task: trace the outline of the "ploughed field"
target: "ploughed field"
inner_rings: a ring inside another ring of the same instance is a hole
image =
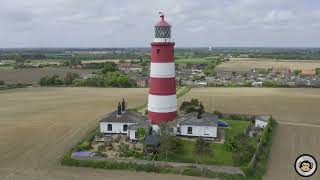
[[[231,58],[231,60],[223,63],[217,66],[216,70],[219,71],[233,71],[238,72],[245,71],[249,71],[256,68],[261,69],[268,69],[272,68],[277,69],[288,68],[292,71],[296,69],[300,70],[309,71],[313,70],[318,67],[320,67],[320,60],[282,60],[276,61],[276,59],[253,58]]]
[[[231,113],[266,114],[271,114],[279,123],[271,153],[268,168],[264,180],[300,180],[304,179],[296,174],[293,168],[295,160],[299,155],[306,153],[311,154],[320,162],[320,152],[319,154],[320,144],[320,91],[316,89],[290,89],[280,88],[276,89],[270,88],[194,88],[179,100],[189,100],[192,98],[199,98],[204,105],[207,111],[212,111],[217,110],[222,112]],[[320,173],[318,172],[307,179],[316,180],[320,179]]]

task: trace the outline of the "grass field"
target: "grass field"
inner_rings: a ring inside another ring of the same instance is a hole
[[[268,89],[260,88],[256,89],[244,88],[227,89],[229,88],[195,88],[180,99],[181,101],[188,100],[192,98],[199,98],[205,106],[207,111],[218,110],[222,112],[229,113],[265,114],[271,114],[279,123],[271,153],[269,164],[264,180],[302,180],[303,178],[296,174],[293,168],[294,162],[298,155],[306,153],[314,155],[316,159],[320,159],[319,149],[320,139],[320,91],[316,89],[305,89],[301,88],[297,89]],[[307,178],[311,180],[316,180],[320,179],[320,174],[316,173],[314,176]]]
[[[256,68],[268,69],[273,68],[288,68],[292,70],[298,69],[301,70],[312,70],[316,68],[316,67],[320,67],[320,60],[281,60],[277,61],[274,59],[244,58],[231,58],[231,60],[227,62],[225,62],[217,66],[216,70],[219,71],[233,71],[237,72],[242,71],[248,71],[253,69]]]
[[[0,80],[4,80],[7,84],[15,84],[19,83],[28,84],[34,84],[38,82],[42,77],[52,75],[60,75],[58,76],[63,77],[65,76],[67,72],[75,72],[81,74],[89,74],[93,71],[87,70],[66,69],[56,68],[45,68],[25,69],[1,69],[0,67]]]

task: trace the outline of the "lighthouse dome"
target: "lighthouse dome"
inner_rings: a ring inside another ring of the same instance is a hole
[[[161,26],[164,27],[162,26],[167,27],[171,27],[171,25],[167,22],[164,20],[164,16],[163,13],[160,17],[161,19],[155,26],[157,27]]]

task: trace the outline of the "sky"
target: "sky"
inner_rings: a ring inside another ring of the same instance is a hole
[[[209,46],[216,47],[320,47],[320,0],[188,0],[0,0],[0,48],[47,47],[148,47],[154,36],[154,25],[159,19],[158,11],[164,12],[167,20],[172,26],[172,37],[178,47],[205,47]]]

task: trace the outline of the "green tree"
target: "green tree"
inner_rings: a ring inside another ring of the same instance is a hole
[[[105,61],[104,66],[102,70],[102,73],[107,74],[105,73],[112,72],[113,72],[117,70],[116,64],[113,62],[106,62]]]
[[[74,80],[80,77],[78,73],[68,72],[67,73],[65,76],[64,81],[65,86],[66,85],[71,85]]]
[[[169,128],[167,123],[166,122],[159,124],[160,128],[160,153],[163,155],[165,155],[165,162],[169,161],[168,160],[169,144],[169,139],[170,137],[168,129]]]
[[[205,157],[209,156],[210,154],[212,157],[213,153],[212,150],[210,146],[210,143],[202,137],[199,137],[196,142],[194,147],[193,152],[195,156],[199,157],[200,161],[201,160]]]
[[[142,140],[145,138],[146,134],[146,132],[144,128],[138,128],[136,132],[137,132],[137,137],[136,138],[141,141]]]
[[[211,76],[215,74],[214,68],[215,70],[216,64],[214,63],[210,63],[212,64],[208,64],[203,70],[203,73],[207,76]]]
[[[296,69],[295,71],[294,69],[294,74],[297,76],[301,74],[302,72],[302,70],[300,70]]]
[[[57,75],[52,75],[54,76],[48,76],[41,78],[39,84],[42,86],[52,86],[59,85],[63,85],[63,82],[61,78]]]
[[[316,74],[316,75],[320,75],[320,68],[315,68]]]
[[[175,136],[169,136],[168,141],[168,151],[172,153],[181,153],[183,149],[183,145],[182,141],[179,137]]]

